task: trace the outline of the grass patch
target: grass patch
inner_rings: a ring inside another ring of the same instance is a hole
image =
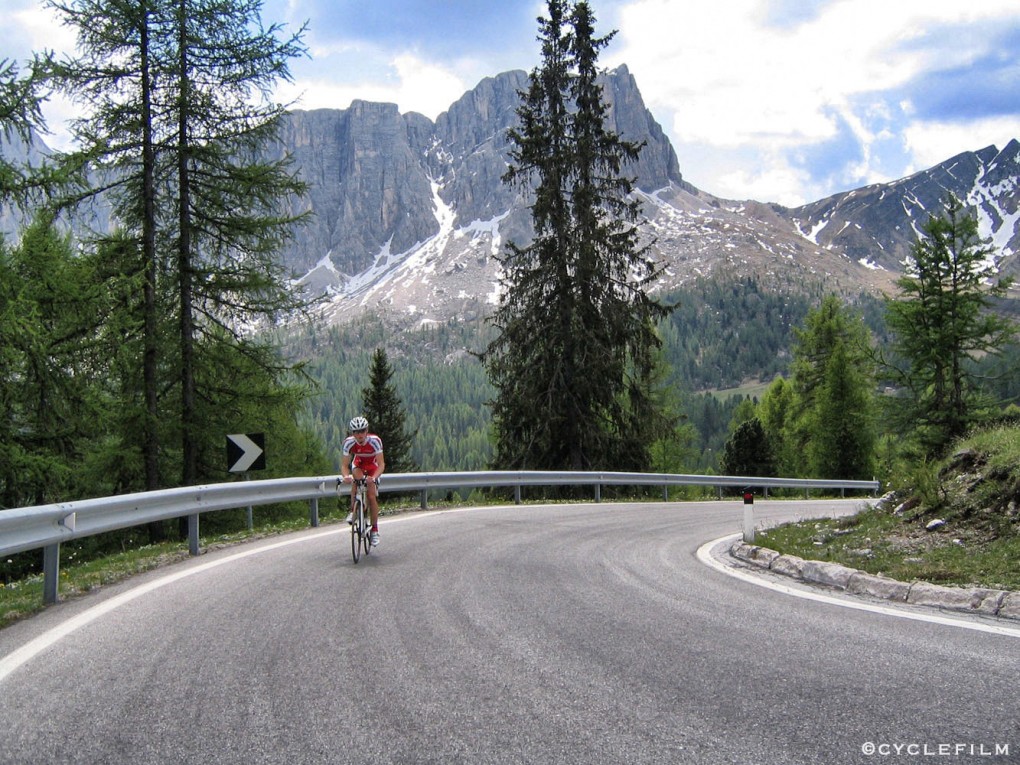
[[[1020,428],[1004,426],[981,431],[960,442],[944,460],[921,471],[925,477],[912,493],[891,499],[849,518],[819,519],[790,524],[760,532],[760,544],[781,553],[840,564],[905,581],[923,581],[946,585],[973,586],[1020,591]],[[942,522],[936,529],[927,526],[936,519]]]
[[[924,531],[883,509],[875,507],[848,518],[810,520],[769,529],[758,534],[757,543],[784,554],[835,563],[904,581],[926,581],[934,584],[987,587],[993,589],[1020,590],[1020,537],[1002,538],[980,543],[968,543],[950,533]]]

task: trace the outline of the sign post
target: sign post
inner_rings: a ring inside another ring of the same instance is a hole
[[[254,470],[264,470],[266,465],[265,452],[265,439],[263,433],[255,433],[251,434],[231,434],[226,436],[227,460],[228,472],[240,472],[244,474],[244,479],[248,481],[248,472]],[[247,527],[249,531],[253,529],[253,507],[247,506]]]

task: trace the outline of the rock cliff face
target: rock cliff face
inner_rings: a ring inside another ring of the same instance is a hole
[[[280,137],[311,190],[307,199],[314,219],[300,230],[295,246],[287,253],[287,265],[296,270],[307,270],[327,255],[337,267],[354,274],[369,266],[375,255],[387,245],[400,252],[436,234],[435,220],[429,213],[433,193],[419,153],[411,143],[406,119],[398,112],[396,105],[355,101],[349,109],[294,112],[286,119]]]
[[[385,314],[406,326],[476,317],[490,312],[498,299],[498,255],[509,241],[525,246],[532,235],[527,195],[502,183],[508,156],[508,129],[515,124],[519,95],[529,84],[525,71],[510,71],[483,80],[434,121],[416,113],[400,114],[396,105],[355,101],[349,108],[291,112],[283,121],[279,141],[266,152],[277,158],[290,154],[294,170],[310,185],[307,196],[291,202],[293,211],[314,213],[281,255],[282,263],[308,291],[329,293],[326,318],[339,322],[368,311]],[[938,214],[946,193],[954,193],[977,210],[982,234],[995,245],[1001,271],[1020,276],[1020,142],[965,153],[902,180],[846,192],[794,209],[752,201],[726,201],[685,183],[673,147],[645,105],[634,78],[623,65],[602,78],[610,128],[628,140],[645,142],[638,161],[624,170],[634,178],[643,206],[642,238],[666,269],[657,288],[667,290],[713,274],[756,278],[764,288],[791,290],[810,282],[824,282],[828,291],[845,296],[890,289],[927,215]],[[45,152],[45,146],[4,144],[0,136],[0,148],[7,159],[29,159]],[[0,209],[2,231],[17,231],[18,215]],[[89,222],[102,230],[108,215],[100,203]]]
[[[315,216],[284,255],[284,262],[307,288],[332,294],[327,316],[339,322],[368,310],[396,317],[410,326],[454,318],[469,319],[490,312],[498,297],[498,255],[508,240],[524,245],[532,235],[527,195],[502,183],[509,153],[507,130],[515,124],[519,95],[529,84],[525,71],[510,71],[482,81],[433,122],[420,114],[399,114],[394,105],[356,102],[344,110],[295,111],[286,119],[278,152],[289,152],[311,189],[306,201]],[[643,200],[642,236],[666,268],[658,289],[666,290],[712,274],[751,276],[776,289],[795,289],[797,284],[824,281],[828,290],[845,296],[890,289],[927,215],[940,212],[940,201],[951,191],[977,209],[982,231],[999,249],[1003,271],[1017,273],[1020,244],[1020,143],[963,154],[908,178],[841,194],[795,209],[751,201],[736,202],[719,199],[684,182],[674,149],[644,103],[634,78],[624,65],[603,78],[610,128],[625,138],[645,143],[638,162],[626,168]]]
[[[524,71],[510,71],[482,81],[433,122],[419,114],[400,115],[395,105],[356,101],[346,110],[294,111],[285,119],[276,156],[288,151],[311,190],[306,203],[315,215],[285,254],[285,264],[302,274],[328,258],[338,272],[354,276],[376,265],[380,257],[404,253],[440,233],[446,214],[455,230],[497,220],[501,236],[518,239],[529,236],[529,216],[517,193],[500,181],[507,168],[508,130],[515,122],[520,91],[526,89],[529,79]],[[612,129],[629,139],[647,142],[638,164],[628,170],[638,178],[638,186],[647,192],[683,182],[673,147],[644,105],[632,75],[623,66],[604,78]]]

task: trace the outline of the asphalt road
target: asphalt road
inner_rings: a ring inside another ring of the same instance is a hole
[[[355,567],[347,535],[334,526],[211,553],[55,607],[0,632],[0,763],[13,763],[597,763],[822,764],[892,762],[1020,762],[1020,638],[839,607],[780,593],[727,576],[696,559],[703,542],[739,531],[743,507],[737,502],[491,508],[383,519],[381,548]],[[773,519],[845,512],[848,503],[771,501],[757,504],[758,515]]]

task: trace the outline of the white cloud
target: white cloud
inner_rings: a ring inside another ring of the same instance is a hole
[[[1012,139],[1020,139],[1020,126],[1015,118],[1010,117],[977,120],[963,124],[958,123],[914,122],[907,125],[904,130],[904,139],[916,163],[914,170],[926,169],[964,151],[981,149],[994,144],[1000,151]]]
[[[15,55],[20,58],[28,58],[32,51],[53,50],[60,52],[71,52],[76,48],[77,36],[73,29],[60,23],[54,13],[38,1],[11,13],[5,21],[14,34],[11,39],[16,39],[19,50]]]
[[[882,93],[903,87],[925,72],[968,64],[988,52],[985,36],[966,25],[990,21],[1016,25],[1020,19],[1020,8],[1015,0],[985,0],[969,3],[947,0],[842,0],[814,7],[806,2],[789,6],[806,16],[795,23],[777,24],[766,17],[768,4],[759,0],[729,0],[719,3],[673,2],[669,0],[636,0],[621,6],[617,19],[620,35],[606,54],[609,64],[628,63],[650,108],[668,130],[682,158],[684,144],[697,145],[703,152],[753,150],[765,159],[759,168],[734,170],[721,165],[717,174],[702,161],[707,191],[724,195],[738,184],[747,184],[740,195],[796,203],[808,200],[807,175],[793,168],[784,153],[822,143],[849,131],[864,154],[849,159],[842,177],[884,180],[888,171],[871,154],[876,141],[890,142],[894,115],[880,115]],[[917,163],[936,162],[973,147],[974,134],[955,130],[940,142],[936,134],[945,127],[913,123],[903,141]],[[1020,126],[1017,119],[1004,121],[1003,134],[1019,134]],[[953,24],[954,33],[934,40],[935,30]]]
[[[393,64],[399,79],[398,94],[397,101],[404,111],[417,111],[433,119],[463,95],[469,87],[456,75],[444,67],[437,64],[425,62],[411,54],[403,54],[394,59]]]
[[[801,196],[805,187],[809,180],[804,173],[791,167],[781,158],[777,158],[763,169],[758,171],[742,168],[720,175],[717,179],[717,193],[726,198],[739,199],[772,200],[797,199]]]
[[[469,86],[453,71],[441,65],[424,61],[411,53],[402,53],[384,61],[379,61],[375,72],[367,71],[357,78],[338,78],[296,73],[294,82],[281,84],[277,91],[277,98],[286,103],[295,102],[295,107],[303,109],[330,108],[346,109],[354,99],[398,104],[401,112],[416,111],[434,119],[465,93]],[[372,55],[354,47],[332,49],[337,67],[345,67],[346,56],[340,54],[341,50],[364,57]]]

